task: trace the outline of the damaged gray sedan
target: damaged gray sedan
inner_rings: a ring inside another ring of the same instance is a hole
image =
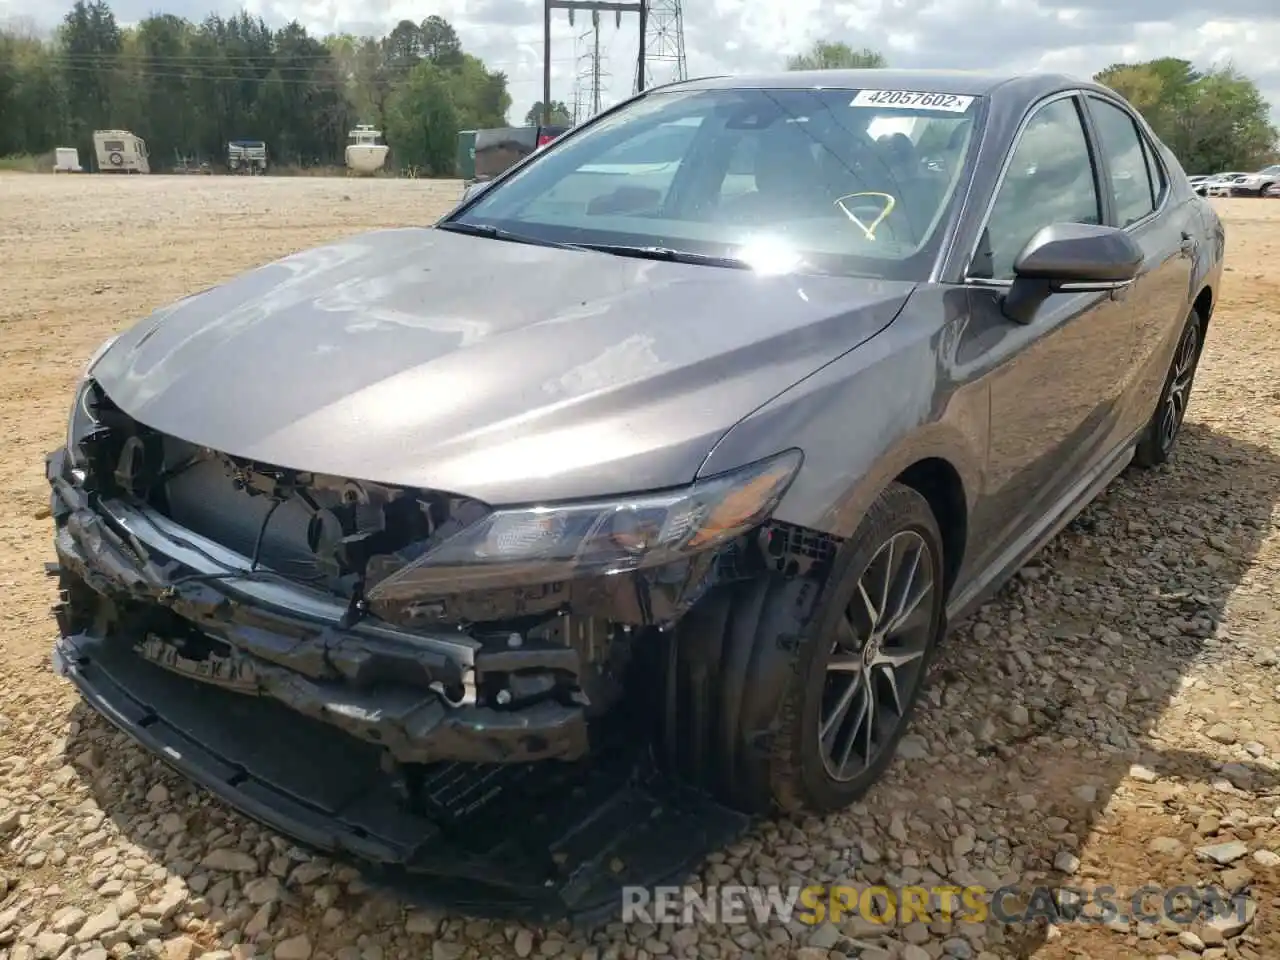
[[[55,662],[92,707],[187,775],[244,812],[308,845],[365,863],[373,874],[457,907],[530,916],[593,915],[616,908],[621,887],[678,879],[760,813],[840,810],[864,792],[891,761],[945,628],[989,595],[1128,464],[1162,464],[1178,437],[1222,271],[1223,227],[1146,124],[1108,89],[1062,77],[874,71],[692,81],[650,91],[600,115],[478,190],[434,226],[374,232],[287,257],[158,311],[98,350],[75,394],[65,446],[48,457],[61,593]]]

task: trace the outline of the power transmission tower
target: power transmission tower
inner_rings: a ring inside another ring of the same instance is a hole
[[[598,13],[602,11],[612,11],[620,24],[622,13],[636,13],[638,17],[638,35],[639,45],[636,68],[636,89],[644,90],[646,78],[646,48],[648,0],[544,0],[543,85],[543,123],[549,123],[551,111],[551,26],[553,9],[562,9],[570,11],[586,10]]]
[[[688,78],[687,70],[682,5],[682,0],[645,0],[648,10],[646,27],[645,86],[649,87]]]
[[[600,111],[603,82],[610,76],[604,66],[605,57],[600,48],[600,11],[591,11],[591,28],[578,36],[575,43],[578,48],[577,69],[574,92],[573,117],[575,124],[583,122]]]

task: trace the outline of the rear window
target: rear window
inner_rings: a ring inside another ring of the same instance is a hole
[[[794,254],[803,271],[914,280],[927,276],[940,234],[939,226],[951,208],[977,122],[979,97],[842,89],[731,89],[657,91],[547,149],[539,158],[493,188],[455,219],[549,241],[658,246],[698,255],[738,256],[757,245]]]
[[[110,152],[123,152],[125,149],[125,145],[123,141],[119,140],[108,140],[103,143],[104,149]]]

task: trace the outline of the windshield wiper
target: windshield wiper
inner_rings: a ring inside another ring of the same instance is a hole
[[[575,249],[576,245],[532,237],[485,224],[475,224],[457,221],[448,221],[436,224],[436,229],[511,242],[555,248]]]
[[[658,246],[647,246],[587,243],[568,245],[580,249],[586,249],[618,256],[712,266],[735,269],[753,269],[748,262],[737,258],[695,253]]]

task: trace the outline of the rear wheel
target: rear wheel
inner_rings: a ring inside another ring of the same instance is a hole
[[[1145,468],[1150,468],[1166,462],[1171,454],[1183,424],[1202,348],[1203,320],[1194,309],[1188,317],[1173,356],[1157,407],[1139,441],[1134,458],[1135,465]]]
[[[713,639],[704,631],[715,626],[715,618],[698,609],[681,627],[675,676],[678,695],[674,714],[683,737],[681,773],[703,782],[729,804],[753,813],[768,810],[827,812],[843,808],[861,796],[883,772],[908,725],[943,625],[944,588],[942,538],[928,503],[916,490],[894,483],[872,505],[855,535],[841,547],[821,592],[808,580],[763,580],[744,589],[720,614],[726,628]]]

